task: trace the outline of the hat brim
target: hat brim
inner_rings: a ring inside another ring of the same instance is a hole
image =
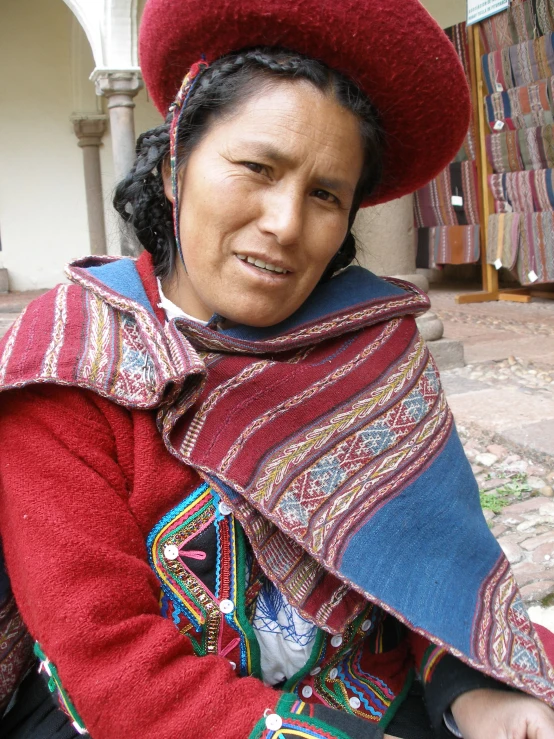
[[[210,61],[242,48],[257,46],[281,46],[319,60],[343,73],[358,84],[378,110],[385,136],[384,177],[377,191],[363,205],[383,203],[414,191],[435,177],[454,157],[461,146],[469,126],[471,106],[465,73],[452,44],[444,32],[417,0],[243,0],[148,0],[142,18],[139,43],[141,66],[146,85],[157,108],[165,116],[188,69],[203,55]]]

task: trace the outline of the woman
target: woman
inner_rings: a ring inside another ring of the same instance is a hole
[[[468,100],[461,70],[447,40],[416,0],[365,0],[364,8],[327,2],[211,4],[148,0],[141,33],[142,67],[152,98],[165,110],[192,62],[165,124],[139,138],[136,166],[116,191],[115,206],[147,250],[138,260],[85,259],[68,268],[72,285],[59,287],[31,305],[2,343],[1,533],[11,586],[43,668],[72,718],[62,723],[31,672],[3,720],[3,737],[60,737],[88,731],[95,739],[127,737],[308,737],[329,738],[459,736],[472,738],[554,736],[554,675],[520,602],[509,568],[480,514],[478,497],[427,351],[417,334],[413,317],[427,308],[427,298],[406,283],[383,281],[358,268],[345,269],[356,255],[351,227],[359,205],[390,199],[427,180],[453,156],[468,125]],[[395,98],[407,84],[401,73],[416,61],[425,81],[402,102],[408,106],[420,96],[419,123],[402,142],[399,136],[408,118]],[[448,132],[436,122],[433,107],[452,86],[458,91]],[[382,73],[377,38],[396,65]],[[337,37],[348,28],[349,54]],[[361,79],[360,89],[333,66]],[[423,148],[440,134],[432,152]]]

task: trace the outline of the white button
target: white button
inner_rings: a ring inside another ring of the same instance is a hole
[[[309,698],[312,696],[313,692],[312,688],[308,685],[307,685],[303,687],[302,692],[302,696],[305,698]]]
[[[310,671],[310,675],[313,676],[314,676],[318,675],[321,671],[321,667],[315,667]]]
[[[361,702],[359,698],[355,696],[354,696],[349,699],[349,703],[352,708],[356,710],[360,708]]]
[[[361,627],[364,632],[366,632],[370,629],[371,625],[371,621],[370,620],[366,620],[363,622]]]
[[[280,716],[276,714],[271,714],[266,717],[265,724],[268,730],[276,731],[281,729],[283,722]]]
[[[225,599],[220,602],[219,607],[221,612],[225,614],[229,614],[233,612],[235,608],[234,604],[231,600]]]
[[[222,501],[221,501],[218,506],[219,511],[222,516],[227,516],[231,514],[232,513],[232,509],[228,506]]]
[[[229,661],[229,663],[232,669],[235,670],[237,666],[235,662],[231,661]]]
[[[331,638],[331,645],[336,648],[337,648],[341,646],[343,642],[343,638],[340,635],[336,635]]]
[[[177,546],[173,545],[166,545],[164,548],[164,555],[167,560],[174,560],[178,559],[179,555],[179,550]]]
[[[338,674],[338,672],[337,668],[332,668],[329,673],[329,678],[333,680],[337,678]]]

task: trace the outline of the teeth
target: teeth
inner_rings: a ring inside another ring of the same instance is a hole
[[[282,268],[266,263],[259,259],[256,259],[252,257],[239,254],[236,254],[238,258],[259,268],[278,273],[283,274],[289,273],[288,271]]]

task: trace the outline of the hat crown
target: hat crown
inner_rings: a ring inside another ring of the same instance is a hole
[[[257,46],[280,46],[319,60],[349,77],[361,88],[378,110],[385,135],[385,178],[371,203],[383,202],[413,191],[431,179],[451,161],[461,146],[469,126],[470,102],[465,74],[450,40],[417,0],[253,0],[148,0],[142,17],[139,45],[142,72],[149,92],[159,111],[165,116],[188,69],[204,55],[210,62],[230,52]]]

